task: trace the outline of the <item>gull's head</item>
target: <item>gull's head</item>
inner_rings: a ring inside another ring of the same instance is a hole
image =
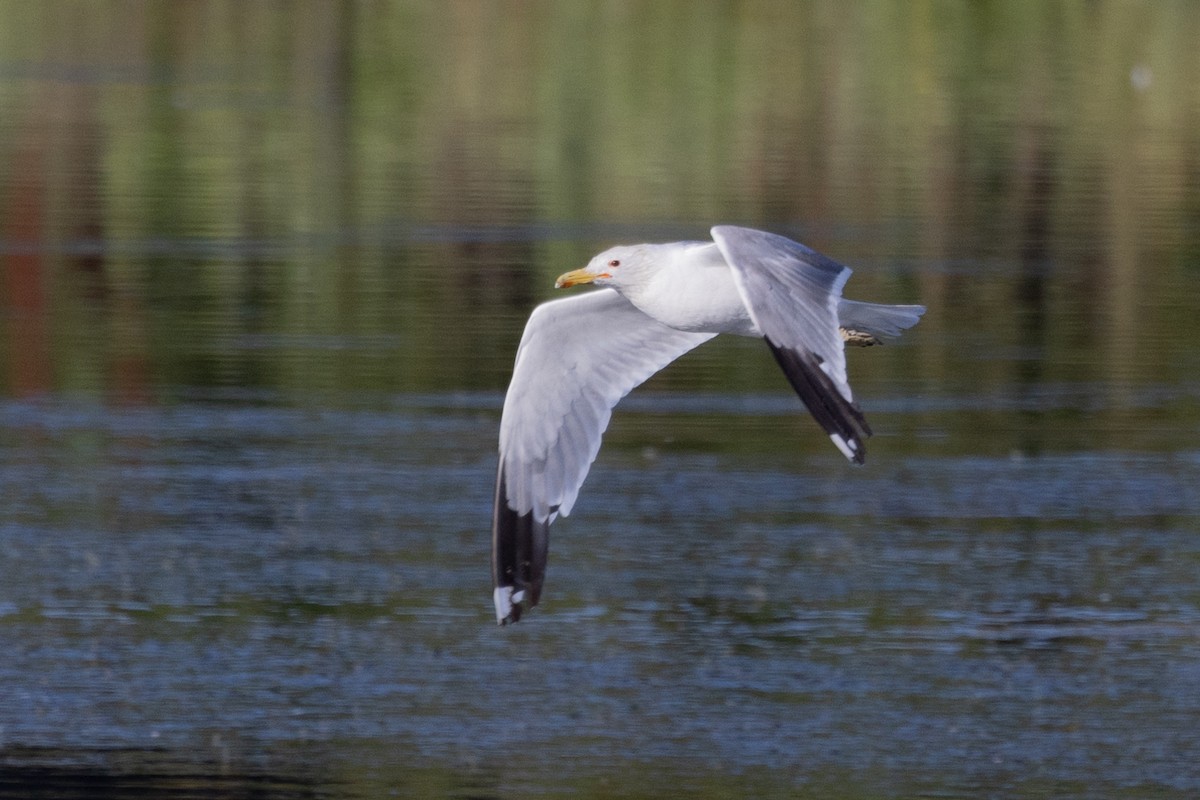
[[[556,288],[565,288],[587,284],[619,288],[631,284],[650,264],[649,251],[651,247],[644,245],[613,247],[593,257],[586,267],[568,272],[558,277],[555,284]]]

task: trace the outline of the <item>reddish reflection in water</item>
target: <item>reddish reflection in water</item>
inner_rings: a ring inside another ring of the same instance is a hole
[[[0,316],[4,317],[8,355],[6,380],[11,394],[22,397],[45,393],[52,388],[50,348],[48,337],[49,326],[46,257],[40,244],[44,237],[43,201],[44,155],[40,145],[41,137],[30,135],[24,145],[16,151],[9,166],[10,180],[3,190],[0,212],[4,221],[4,236],[8,243],[7,252],[0,259],[0,274],[4,290],[0,304]]]

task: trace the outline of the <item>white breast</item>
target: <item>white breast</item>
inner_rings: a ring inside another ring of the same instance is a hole
[[[735,284],[731,271],[714,243],[690,243],[673,251],[645,285],[623,291],[627,298],[644,313],[675,329],[692,332],[723,333],[751,336],[761,336],[754,324]]]

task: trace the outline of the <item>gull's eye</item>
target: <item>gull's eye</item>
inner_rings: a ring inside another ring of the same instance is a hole
[[[620,266],[620,260],[614,259],[607,263],[610,268],[615,268]]]

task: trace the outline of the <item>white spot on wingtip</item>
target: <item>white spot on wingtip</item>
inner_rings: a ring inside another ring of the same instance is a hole
[[[853,461],[855,459],[857,450],[857,442],[847,442],[840,434],[834,433],[830,435],[831,440],[845,456],[847,458]]]
[[[495,609],[498,623],[502,624],[510,617],[512,609],[512,587],[495,587],[493,596]]]
[[[514,606],[523,602],[525,594],[524,590],[514,592],[511,586],[495,587],[493,597],[498,623],[502,625],[511,620]]]

